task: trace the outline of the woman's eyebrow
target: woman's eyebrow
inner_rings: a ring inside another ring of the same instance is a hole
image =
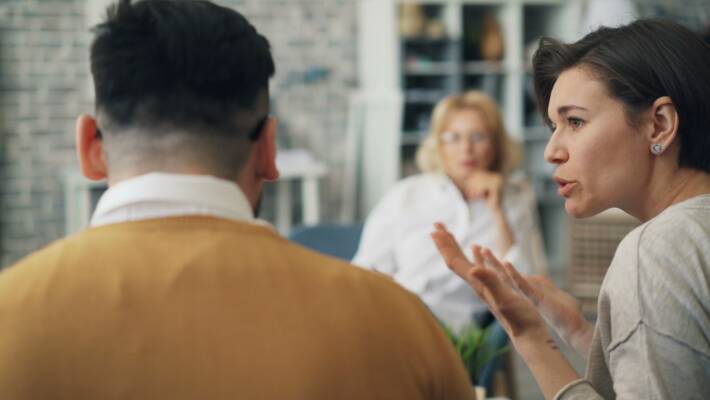
[[[558,107],[557,111],[558,115],[564,115],[568,113],[569,111],[574,110],[588,111],[589,110],[585,108],[580,106],[574,105],[564,105],[559,107]]]

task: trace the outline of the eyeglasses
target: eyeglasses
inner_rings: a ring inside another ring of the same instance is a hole
[[[269,118],[268,114],[260,118],[260,119],[252,130],[248,134],[247,136],[250,141],[256,141],[259,137],[261,132],[262,132],[265,125]],[[97,126],[96,133],[96,138],[101,139],[103,136],[101,131]]]
[[[491,136],[487,134],[479,132],[475,132],[470,134],[461,134],[457,132],[448,131],[441,133],[440,138],[442,143],[448,145],[459,145],[465,142],[468,143],[473,144],[486,142],[491,140]]]

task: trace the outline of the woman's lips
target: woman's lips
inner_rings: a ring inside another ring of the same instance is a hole
[[[573,181],[569,181],[559,178],[556,177],[555,180],[557,182],[559,186],[558,190],[558,194],[563,197],[568,197],[577,185],[577,182]]]

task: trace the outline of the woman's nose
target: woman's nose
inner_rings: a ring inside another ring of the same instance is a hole
[[[552,164],[560,164],[566,162],[569,156],[567,151],[561,144],[559,139],[553,134],[548,143],[545,149],[544,156],[546,161]]]

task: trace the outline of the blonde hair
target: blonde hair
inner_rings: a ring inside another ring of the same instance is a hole
[[[448,96],[439,101],[433,111],[429,133],[419,146],[416,156],[416,163],[419,169],[424,172],[443,172],[439,136],[446,128],[454,112],[464,110],[473,110],[479,112],[483,117],[489,130],[493,135],[493,143],[495,158],[490,169],[492,171],[507,174],[513,171],[519,166],[522,157],[520,145],[516,142],[510,139],[504,126],[501,114],[495,101],[482,91],[469,91],[462,94]]]

